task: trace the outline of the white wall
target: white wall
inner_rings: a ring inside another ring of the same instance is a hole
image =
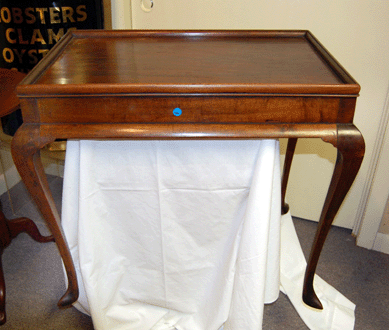
[[[133,7],[129,8],[130,0],[115,1],[113,13],[114,28],[157,29],[308,29],[323,43],[361,85],[362,89],[357,105],[355,123],[365,137],[367,147],[365,160],[359,174],[336,219],[336,225],[352,228],[356,218],[359,204],[369,169],[369,165],[388,86],[389,63],[386,59],[389,49],[389,1],[367,0],[251,0],[242,1],[228,0],[198,0],[194,1],[164,0],[153,0],[154,6],[149,13],[142,11],[139,0],[131,1]],[[320,141],[311,141],[300,144],[294,166],[288,196],[294,215],[314,220],[318,219],[322,203],[325,197],[335,157],[335,151],[331,146]],[[314,154],[319,147],[319,154]],[[306,200],[307,194],[312,199]]]

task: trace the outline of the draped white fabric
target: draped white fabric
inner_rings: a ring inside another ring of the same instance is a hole
[[[161,330],[219,330],[261,329],[264,304],[277,300],[280,287],[280,240],[294,244],[293,248],[282,243],[282,253],[286,253],[281,262],[282,287],[310,329],[353,329],[354,306],[336,291],[331,291],[336,300],[341,297],[339,305],[326,300],[326,282],[321,297],[329,307],[322,312],[313,312],[301,303],[301,283],[296,284],[300,279],[305,266],[301,251],[293,235],[294,228],[289,215],[283,217],[283,232],[281,236],[279,146],[276,140],[240,140],[226,141],[214,140],[176,141],[69,141],[67,147],[62,214],[62,223],[76,267],[81,291],[76,307],[91,315],[96,329]],[[335,328],[334,323],[343,325]]]

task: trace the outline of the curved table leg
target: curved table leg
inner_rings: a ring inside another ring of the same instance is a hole
[[[78,290],[77,277],[71,255],[60,224],[60,218],[53,199],[50,190],[40,157],[40,149],[45,145],[54,141],[54,138],[48,137],[41,137],[40,132],[39,125],[29,124],[24,124],[19,128],[12,141],[12,153],[15,164],[22,178],[25,185],[42,214],[54,238],[63,261],[67,276],[68,282],[68,288],[65,294],[58,302],[58,307],[70,307],[78,298]]]
[[[348,124],[338,125],[337,141],[326,141],[334,144],[338,149],[338,153],[333,175],[329,188],[316,233],[307,266],[305,275],[303,293],[303,301],[308,305],[317,309],[324,309],[314,290],[313,284],[316,268],[321,251],[328,233],[331,227],[333,220],[353,182],[358,172],[364,156],[365,146],[363,138],[361,134],[354,125]]]
[[[28,218],[23,217],[21,218],[20,218],[9,220],[7,222],[11,238],[15,238],[18,234],[22,233],[26,233],[32,238],[36,241],[41,243],[50,242],[54,242],[55,240],[53,236],[45,236],[41,235],[36,225],[32,220]]]
[[[285,201],[286,192],[290,170],[295,150],[297,142],[297,138],[289,138],[288,141],[283,170],[281,189],[281,211],[282,215],[287,213],[289,210],[289,206]]]

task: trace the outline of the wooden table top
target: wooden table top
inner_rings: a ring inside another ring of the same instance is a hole
[[[308,31],[115,31],[70,31],[37,66],[25,81],[18,88],[19,96],[38,95],[121,93],[129,94],[152,93],[175,94],[173,93],[204,94],[210,93],[289,94],[323,94],[355,97],[360,89],[358,84]]]

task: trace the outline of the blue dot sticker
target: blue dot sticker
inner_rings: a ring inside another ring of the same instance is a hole
[[[179,108],[175,108],[173,111],[174,116],[180,116],[182,114],[182,110]]]

